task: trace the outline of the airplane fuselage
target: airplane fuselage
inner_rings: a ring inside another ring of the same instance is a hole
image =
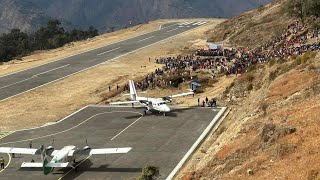
[[[171,111],[167,104],[165,103],[167,102],[159,98],[153,98],[141,97],[137,97],[136,101],[137,100],[141,102],[147,102],[145,103],[141,103],[147,106],[148,110],[155,110],[161,112],[166,113]]]
[[[76,149],[76,146],[66,146],[60,150],[57,154],[55,154],[49,163],[56,163],[69,162],[73,161],[73,156],[71,156],[71,159],[68,155],[70,152],[71,151]],[[54,170],[54,167],[46,166],[47,162],[48,163],[46,159],[44,162],[44,174],[46,175],[50,173]]]

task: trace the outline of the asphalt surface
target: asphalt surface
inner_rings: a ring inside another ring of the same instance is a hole
[[[85,160],[78,167],[78,171],[76,172],[70,168],[61,169],[57,168],[53,173],[46,176],[42,174],[42,168],[20,168],[22,162],[30,162],[32,158],[37,162],[41,162],[40,157],[27,155],[15,155],[6,169],[0,173],[0,179],[4,180],[8,179],[12,180],[21,179],[27,180],[32,179],[58,179],[62,177],[65,179],[108,179],[113,180],[134,178],[140,175],[143,167],[150,165],[159,167],[161,176],[158,179],[165,179],[177,165],[221,109],[194,108],[174,110],[165,117],[160,114],[149,114],[145,116],[142,115],[144,109],[138,108],[93,107],[89,106],[65,119],[59,123],[49,126],[31,130],[16,132],[0,140],[0,147],[23,147],[28,148],[31,140],[33,148],[37,148],[41,145],[49,146],[51,145],[56,149],[60,149],[67,145],[74,145],[80,148],[86,146],[86,142],[93,148],[131,147],[133,148],[128,154],[114,155],[100,155],[92,156],[88,159],[85,157],[80,157],[77,161]],[[8,163],[8,155],[4,154],[0,154]]]
[[[182,23],[170,23],[162,25],[161,29],[143,35],[119,42],[103,47],[70,57],[56,61],[36,67],[12,74],[0,77],[0,102],[10,98],[44,85],[64,78],[89,68],[105,62],[109,60],[123,56],[147,46],[151,45],[179,34],[208,23],[206,22],[196,21],[190,24]]]

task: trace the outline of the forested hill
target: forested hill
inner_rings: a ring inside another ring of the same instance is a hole
[[[18,58],[26,55],[34,51],[39,50],[54,49],[62,46],[70,42],[82,40],[94,37],[98,35],[98,30],[91,26],[86,31],[74,29],[71,31],[66,31],[59,20],[48,20],[47,25],[42,27],[33,33],[28,34],[23,32],[19,29],[12,29],[9,33],[0,35],[0,64],[11,60],[14,58]]]
[[[273,0],[184,0],[74,0],[70,1],[60,0],[0,0],[0,32],[7,32],[14,28],[18,28],[24,31],[30,32],[46,24],[48,18],[58,19],[63,22],[65,28],[65,23],[71,28],[75,27],[80,28],[87,28],[92,25],[97,28],[101,32],[105,32],[111,29],[111,27],[120,28],[127,26],[129,21],[135,24],[142,23],[161,18],[180,18],[213,17],[231,17],[249,9],[252,9],[264,4],[271,2]]]

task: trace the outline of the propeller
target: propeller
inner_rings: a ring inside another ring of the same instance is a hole
[[[88,144],[87,138],[85,141],[86,145],[83,149],[86,150],[91,149],[89,145]]]

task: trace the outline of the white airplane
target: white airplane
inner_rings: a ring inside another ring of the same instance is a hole
[[[70,145],[66,146],[60,150],[56,150],[51,146],[45,148],[42,145],[39,149],[23,148],[0,147],[0,153],[18,154],[37,155],[41,155],[42,162],[23,162],[21,167],[25,168],[30,167],[42,168],[45,175],[47,175],[52,172],[56,168],[63,168],[67,167],[76,168],[70,162],[74,163],[77,158],[83,155],[96,155],[109,154],[128,153],[132,149],[131,147],[121,148],[115,148],[95,149],[91,149],[88,145],[82,149],[77,149],[76,146]],[[52,158],[50,162],[48,160],[48,156]]]
[[[173,98],[190,95],[193,95],[194,93],[192,89],[190,92],[174,95],[158,98],[139,97],[137,94],[135,86],[133,81],[131,80],[129,80],[129,84],[131,101],[118,102],[110,103],[111,105],[115,105],[132,104],[139,103],[146,107],[147,109],[148,110],[144,111],[145,114],[150,111],[153,110],[160,112],[158,113],[163,113],[164,117],[166,114],[166,113],[171,111],[167,104],[167,102],[171,102]]]

